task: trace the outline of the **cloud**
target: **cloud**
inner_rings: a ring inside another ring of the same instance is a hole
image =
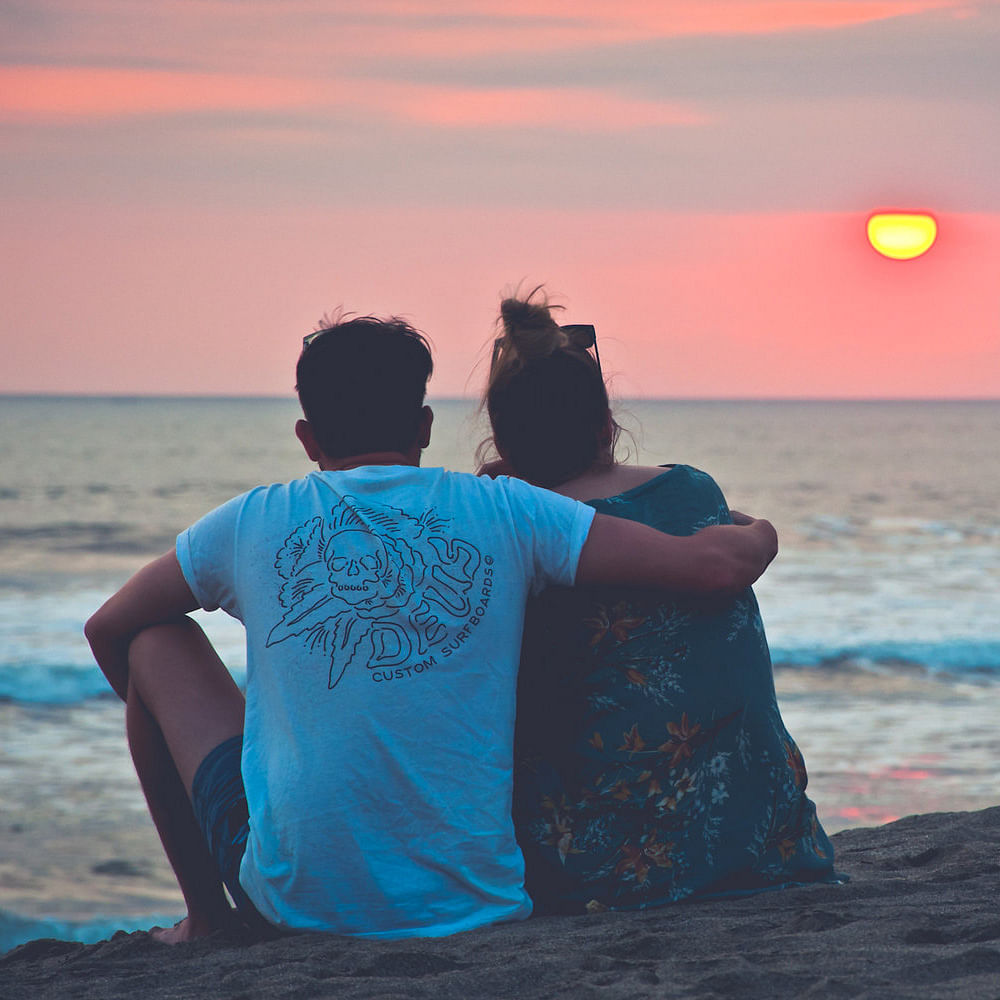
[[[249,115],[267,112],[324,112],[370,119],[374,116],[439,128],[539,127],[611,132],[649,126],[701,125],[708,119],[694,108],[578,87],[522,88],[463,88],[382,81],[285,79],[255,76],[114,69],[43,67],[0,68],[0,120],[37,122],[155,116],[227,111]]]
[[[549,129],[611,133],[644,127],[701,125],[707,122],[707,116],[690,106],[618,95],[584,87],[469,89],[423,86],[394,87],[383,83],[367,89],[365,96],[374,106],[412,123],[448,128],[453,127],[481,128],[544,127]]]
[[[954,95],[991,101],[1000,87],[1000,7],[943,0],[579,0],[571,9],[553,0],[371,0],[360,9],[356,3],[301,0],[194,1],[183,5],[137,5],[118,0],[39,0],[29,8],[15,3],[0,8],[0,63],[7,63],[3,86],[21,88],[3,104],[50,114],[61,104],[68,114],[133,113],[144,99],[154,111],[250,106],[261,109],[365,103],[351,89],[351,81],[429,85],[484,92],[478,103],[488,118],[508,89],[609,91],[616,96],[677,104],[727,98],[896,94],[906,97]],[[57,71],[81,73],[88,68],[94,77],[60,78]],[[407,101],[382,95],[381,100],[400,106]],[[114,76],[147,71],[146,77]]]
[[[110,66],[154,66],[271,75],[306,70],[306,76],[334,66],[338,74],[389,60],[480,58],[515,53],[536,56],[677,38],[772,35],[807,29],[827,29],[900,18],[931,10],[963,10],[969,7],[954,0],[579,0],[571,6],[560,0],[369,0],[362,5],[352,0],[190,0],[183,4],[136,4],[128,0],[33,0],[5,3],[0,10],[0,60],[30,64],[42,61]]]
[[[612,87],[651,99],[707,102],[750,99],[767,100],[846,97],[957,98],[995,104],[1000,84],[1000,4],[979,11],[935,10],[904,17],[820,29],[813,26],[750,36],[727,34],[675,37],[649,36],[629,41],[605,40],[588,48],[553,52],[543,59],[511,49],[486,62],[455,56],[444,60],[372,58],[365,71],[373,76],[424,82],[502,86],[507,80],[538,87],[585,84],[591,87]]]
[[[91,118],[169,114],[192,111],[241,109],[274,110],[301,107],[310,100],[312,88],[299,81],[264,77],[81,67],[19,66],[0,68],[0,117],[9,120],[29,120]]]
[[[964,210],[997,208],[996,163],[999,159],[1000,7],[880,0],[675,2],[584,0],[574,6],[478,0],[460,3],[374,0],[371,4],[196,0],[181,6],[39,0],[37,18],[47,24],[47,43],[23,17],[19,39],[0,36],[0,49],[21,52],[21,64],[0,69],[0,132],[8,197],[44,198],[68,184],[87,197],[298,204],[513,204],[720,210],[857,208],[874,199]],[[769,30],[750,30],[767,13]],[[35,46],[39,53],[30,65],[22,56]]]
[[[647,106],[624,104],[617,120],[602,112],[593,128],[552,126],[547,122],[576,110],[585,121],[591,111],[583,95],[528,91],[514,100],[502,93],[494,105],[478,96],[468,105],[450,103],[459,92],[394,87],[363,95],[367,103],[333,113],[205,112],[197,116],[83,119],[43,130],[10,125],[0,129],[5,156],[5,198],[44,202],[70,188],[82,199],[150,204],[302,205],[330,214],[351,206],[529,206],[589,210],[618,208],[739,212],[759,210],[862,210],[874,204],[953,211],[1000,210],[995,164],[1000,161],[1000,129],[986,128],[980,107],[941,100],[868,98],[730,102],[710,107],[714,117],[699,125],[622,127],[624,114],[649,115]]]
[[[953,0],[709,0],[673,0],[619,0],[612,4],[602,0],[578,0],[573,6],[573,21],[594,26],[599,31],[617,30],[635,37],[665,37],[771,34],[806,28],[832,28],[910,15],[930,10],[955,7]],[[476,6],[498,13],[502,10],[514,17],[565,10],[554,0],[540,4],[534,0],[513,0],[501,3],[488,0]],[[446,1],[428,6],[446,6]]]

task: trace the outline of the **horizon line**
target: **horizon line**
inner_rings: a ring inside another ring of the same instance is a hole
[[[670,402],[769,403],[946,403],[999,403],[1000,396],[877,396],[873,395],[843,396],[693,396],[672,395],[668,396],[624,396],[612,400],[612,409],[615,403]],[[297,404],[299,400],[294,395],[221,393],[217,394],[195,393],[107,393],[42,391],[30,392],[0,390],[0,399],[67,400],[117,401],[121,402],[158,401],[284,401]],[[481,397],[469,395],[446,395],[438,396],[428,393],[428,400],[442,402],[478,403]]]

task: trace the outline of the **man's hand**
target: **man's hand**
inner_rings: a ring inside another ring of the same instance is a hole
[[[685,537],[671,536],[637,522],[596,514],[581,555],[576,576],[577,584],[598,583],[656,588],[695,593],[736,593],[751,585],[761,575],[778,552],[777,534],[770,522],[739,514],[740,524],[709,526],[694,535]]]

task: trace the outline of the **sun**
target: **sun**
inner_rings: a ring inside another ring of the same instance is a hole
[[[867,232],[869,241],[875,250],[884,256],[892,259],[905,260],[913,259],[926,253],[935,242],[937,235],[937,223],[933,216],[924,213],[881,212],[872,214],[867,220]]]

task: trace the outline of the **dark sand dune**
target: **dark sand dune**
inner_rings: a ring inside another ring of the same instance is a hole
[[[90,946],[51,940],[29,942],[0,959],[0,996],[5,1000],[64,998],[187,998],[421,998],[585,998],[830,998],[998,1000],[1000,996],[1000,807],[977,812],[913,816],[880,828],[847,831],[834,836],[839,868],[851,876],[849,885],[805,887],[735,900],[687,904],[641,913],[548,918],[488,928],[444,939],[378,943],[321,935],[301,935],[253,945],[219,937],[168,950],[140,932]]]

